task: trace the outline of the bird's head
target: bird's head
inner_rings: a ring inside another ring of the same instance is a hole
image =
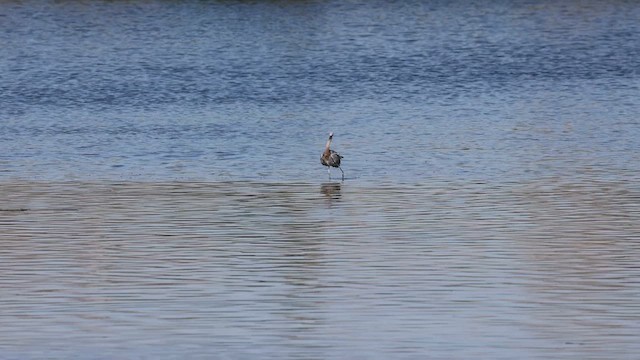
[[[329,138],[332,138],[333,136],[333,132],[330,132],[329,134]]]

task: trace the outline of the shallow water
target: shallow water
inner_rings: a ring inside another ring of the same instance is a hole
[[[237,182],[221,183],[112,183],[4,184],[1,196],[6,207],[0,214],[3,231],[0,270],[3,326],[0,347],[12,358],[36,357],[43,351],[53,357],[84,356],[91,358],[135,357],[326,358],[414,358],[421,354],[441,358],[632,358],[640,350],[637,337],[640,332],[639,277],[640,191],[617,184],[552,184],[545,182],[521,184],[441,183],[411,186],[359,186],[348,183],[298,184]]]
[[[408,2],[173,2],[169,1],[57,2],[4,1],[0,3],[0,341],[0,359],[226,358],[237,359],[514,359],[634,359],[640,351],[640,185],[639,131],[640,6],[632,2],[495,3]],[[329,131],[335,131],[334,148],[344,156],[345,182],[330,179],[318,160]]]

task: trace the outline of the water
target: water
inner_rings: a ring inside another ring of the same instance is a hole
[[[3,1],[0,8],[0,359],[222,358],[259,359],[514,359],[633,359],[640,351],[640,241],[639,131],[640,5],[630,2],[402,2],[198,2],[194,1],[60,2]],[[334,148],[344,156],[345,181],[330,180],[318,160],[329,130],[335,132]]]

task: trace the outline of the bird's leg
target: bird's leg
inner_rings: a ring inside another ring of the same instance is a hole
[[[328,167],[328,170],[329,180],[331,180],[330,167]]]
[[[344,181],[344,171],[340,168],[342,167],[338,167],[342,173],[342,181]]]

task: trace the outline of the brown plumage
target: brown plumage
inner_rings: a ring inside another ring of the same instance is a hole
[[[329,179],[331,179],[330,170],[331,167],[335,167],[339,168],[342,173],[342,179],[344,182],[344,173],[340,166],[341,160],[343,157],[333,150],[329,149],[332,141],[333,134],[332,131],[329,135],[329,138],[326,144],[325,149],[321,157],[321,164],[328,167]]]

